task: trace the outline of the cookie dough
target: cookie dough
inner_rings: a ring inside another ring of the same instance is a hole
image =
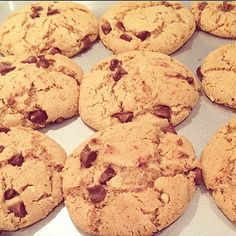
[[[144,2],[124,2],[111,7],[100,19],[99,34],[101,39],[105,46],[116,54],[119,53],[133,50],[150,51],[155,51],[170,54],[179,49],[192,35],[195,30],[195,23],[194,18],[190,11],[183,6],[183,4],[176,2],[156,1],[148,2],[142,1]]]
[[[236,118],[235,118],[225,125],[212,137],[204,151],[201,158],[203,177],[206,186],[208,190],[210,190],[215,201],[218,206],[229,219],[235,223],[236,223]]]
[[[232,39],[236,38],[236,2],[232,1],[222,1],[202,2],[196,1],[192,6],[192,12],[194,15],[196,22],[198,28],[213,35],[220,37],[228,38],[232,38]]]
[[[79,98],[79,86],[83,73],[79,66],[68,58],[60,54],[50,55],[38,55],[26,54],[28,55],[16,56],[9,56],[0,59],[0,124],[8,127],[21,125],[36,128],[44,127],[47,124],[54,122],[61,122],[65,119],[69,118],[78,114]]]
[[[36,53],[34,54],[53,52],[58,51],[66,56],[70,57],[90,47],[93,41],[95,41],[98,36],[98,21],[93,13],[85,6],[77,3],[69,2],[38,2],[25,7],[15,12],[0,25],[0,52],[4,55],[16,55],[24,53]]]
[[[162,132],[160,128],[146,123],[137,122],[111,126],[97,133],[87,140],[76,149],[67,160],[63,173],[63,187],[66,206],[75,225],[84,231],[94,235],[132,235],[136,236],[141,235],[152,235],[156,232],[161,230],[169,225],[177,219],[183,214],[191,199],[195,190],[196,184],[200,183],[201,171],[199,167],[199,163],[195,158],[194,150],[189,142],[183,137],[175,134]]]
[[[44,218],[63,200],[61,172],[66,159],[66,155],[63,149],[56,143],[45,135],[36,131],[24,127],[14,128],[7,128],[0,125],[0,230],[16,230],[30,225]]]
[[[83,121],[94,129],[98,130],[117,123],[123,123],[140,120],[153,123],[161,119],[167,119],[175,125],[181,122],[189,115],[199,98],[197,82],[190,70],[176,60],[164,54],[155,52],[148,52],[132,51],[114,56],[107,59],[94,66],[90,72],[84,76],[81,86],[80,99],[80,114]]]

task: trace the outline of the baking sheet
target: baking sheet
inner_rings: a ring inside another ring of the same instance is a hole
[[[208,236],[231,236],[236,235],[236,226],[230,222],[217,207],[209,194],[202,185],[196,192],[188,208],[183,216],[169,227],[156,235],[163,236],[177,235],[184,236],[195,235]],[[186,120],[176,127],[178,133],[188,138],[192,143],[195,149],[198,158],[209,139],[219,127],[235,115],[233,110],[211,103],[205,95],[202,95],[192,113]],[[2,232],[1,236],[29,236],[33,235],[38,236],[74,236],[85,235],[78,231],[71,221],[64,204],[61,204],[45,219],[31,226],[16,232]],[[189,67],[194,73],[206,55],[211,51],[224,44],[230,43],[232,40],[221,39],[202,32],[196,31],[191,39],[178,51],[171,55]],[[65,150],[69,154],[85,139],[91,135],[93,131],[83,124],[80,118],[72,118],[61,124],[55,124],[41,130],[61,145]],[[97,41],[90,50],[77,56],[72,58],[75,61],[80,65],[85,73],[89,70],[93,64],[112,54],[106,49],[100,41]],[[0,23],[12,12],[20,7],[31,3],[27,2],[0,1]],[[99,17],[111,5],[116,3],[113,1],[79,1],[88,6]],[[190,2],[185,2],[185,6],[190,6]]]

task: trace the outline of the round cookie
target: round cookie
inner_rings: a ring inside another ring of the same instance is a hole
[[[205,93],[210,99],[213,102],[227,106],[236,109],[236,89],[235,91],[236,75],[235,57],[236,53],[236,43],[232,44],[224,45],[209,54],[204,60],[202,66],[198,70],[198,74],[202,81],[202,86]]]
[[[161,230],[169,225],[177,219],[183,214],[191,199],[195,190],[196,184],[199,184],[201,171],[199,167],[199,163],[195,158],[194,150],[189,142],[183,137],[175,134],[162,132],[160,128],[146,123],[137,122],[133,123],[115,125],[107,128],[93,135],[76,149],[67,160],[63,172],[63,190],[66,206],[75,225],[84,231],[94,235],[136,235],[153,235],[153,233]]]
[[[183,4],[176,2],[167,2],[157,1],[147,2],[124,2],[111,7],[100,19],[99,28],[99,35],[102,41],[107,48],[112,50],[115,54],[132,50],[149,51],[155,51],[170,54],[177,50],[190,38],[195,30],[195,24],[194,17],[188,9],[184,8]]]
[[[235,25],[236,17],[236,2],[232,1],[220,1],[206,2],[202,2],[196,1],[192,6],[192,12],[194,15],[197,27],[202,30],[216,36],[221,37],[228,38],[232,38],[232,39],[236,38],[236,29]]]
[[[218,206],[229,219],[235,223],[236,223],[236,163],[236,118],[235,118],[225,125],[213,136],[204,150],[202,154],[201,160],[202,166],[203,176],[205,184],[208,190],[210,190],[215,201]]]
[[[37,131],[22,127],[14,127],[10,129],[2,126],[0,126],[0,230],[16,230],[30,225],[44,218],[63,200],[62,187],[62,181],[61,172],[66,160],[66,155],[63,149],[55,142],[45,135]]]
[[[35,53],[35,54],[52,52],[50,53],[60,52],[66,56],[70,57],[90,47],[93,41],[95,41],[98,36],[98,21],[94,14],[86,7],[80,4],[71,2],[38,2],[25,7],[13,13],[0,27],[0,52],[4,55],[16,55],[24,53]]]
[[[46,124],[54,122],[62,122],[64,119],[69,118],[78,114],[79,98],[79,85],[83,73],[79,66],[68,58],[59,54],[53,55],[42,55],[36,56],[27,54],[29,55],[15,56],[9,56],[0,59],[0,123],[8,127],[21,125],[35,128],[44,127]]]
[[[144,122],[155,122],[161,119],[167,119],[176,125],[185,119],[189,114],[194,106],[197,102],[199,96],[198,91],[198,84],[191,71],[178,61],[164,54],[155,52],[150,52],[132,51],[114,56],[107,59],[94,66],[90,72],[84,76],[81,86],[80,95],[80,114],[83,121],[93,128],[98,130],[117,123],[123,123],[140,120]]]

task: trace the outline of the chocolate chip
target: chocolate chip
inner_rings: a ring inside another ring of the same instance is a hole
[[[115,81],[119,81],[122,77],[124,75],[129,73],[125,70],[125,69],[120,66],[119,66],[117,70],[116,69],[116,73],[112,76]]]
[[[90,40],[90,39],[89,35],[85,36],[81,41],[83,46],[83,50],[90,48],[92,44]]]
[[[120,37],[120,39],[122,39],[129,42],[133,39],[132,38],[130,35],[126,34],[121,34]]]
[[[106,21],[101,27],[102,30],[105,35],[109,34],[112,29],[110,23]]]
[[[55,47],[53,47],[49,50],[49,54],[53,55],[58,54],[62,54],[62,52],[59,48]]]
[[[32,9],[34,11],[42,11],[43,9],[43,7],[39,6],[32,6],[31,10]]]
[[[155,113],[153,114],[161,118],[165,118],[170,119],[171,117],[171,110],[169,106],[163,105],[157,105],[153,107],[154,111],[153,113]]]
[[[24,203],[23,202],[19,202],[9,207],[9,210],[14,213],[15,216],[18,217],[22,218],[26,216],[27,214]]]
[[[201,67],[200,66],[198,67],[196,72],[198,77],[200,80],[201,82],[203,79],[203,74],[201,72]]]
[[[47,16],[58,14],[60,13],[59,10],[55,9],[52,9],[50,6],[48,7]]]
[[[142,32],[138,32],[136,35],[137,38],[138,36],[139,40],[140,38],[142,42],[143,41],[147,38],[151,36],[151,33],[148,31],[140,31]]]
[[[9,189],[7,190],[6,190],[4,194],[4,198],[5,200],[9,200],[13,198],[17,195],[18,195],[18,192],[13,189]]]
[[[40,17],[40,15],[39,11],[42,11],[44,9],[40,6],[32,6],[31,11],[32,9],[32,13],[30,15],[31,18],[34,19]]]
[[[134,117],[133,112],[127,111],[129,112],[121,112],[113,114],[111,117],[115,118],[119,118],[117,119],[122,123],[124,123],[131,122],[133,118]]]
[[[195,176],[194,180],[196,184],[196,185],[200,185],[202,181],[202,177],[200,176],[202,176],[202,172],[200,168],[194,168],[193,171],[195,172]]]
[[[24,161],[24,156],[23,158],[22,153],[20,153],[13,155],[8,161],[8,163],[12,165],[13,166],[22,166],[22,165]]]
[[[7,103],[9,106],[14,105],[15,101],[16,102],[14,97],[11,96],[7,99]]]
[[[10,128],[4,127],[0,127],[0,134],[2,132],[7,133],[12,130],[8,129]]]
[[[40,16],[39,12],[34,12],[30,14],[30,17],[33,19],[40,17]]]
[[[34,123],[40,124],[45,123],[48,118],[47,114],[44,110],[40,110],[40,109],[38,110],[34,110],[36,111],[29,112],[28,117],[29,120]]]
[[[123,31],[125,31],[125,28],[122,22],[117,22],[116,25],[116,27]]]
[[[30,64],[33,63],[37,63],[37,58],[35,56],[31,56],[27,58],[24,60],[20,62],[22,63],[26,63]]]
[[[219,9],[225,12],[226,12],[230,11],[234,9],[234,5],[230,4],[226,3],[228,2],[223,2],[223,4],[218,7]]]
[[[0,145],[0,153],[2,153],[5,148],[3,145]]]
[[[86,146],[83,150],[80,155],[81,161],[84,167],[86,168],[90,168],[92,166],[94,161],[96,160],[97,156],[97,152],[93,151],[87,146]]]
[[[5,75],[16,68],[15,66],[11,66],[13,65],[9,62],[0,62],[0,74],[4,76]]]
[[[186,77],[185,79],[190,85],[193,84],[194,84],[194,78],[192,77]]]
[[[40,55],[39,57],[38,55],[38,60],[36,64],[37,67],[40,68],[38,67],[47,68],[51,65],[53,65],[54,61],[55,60],[50,59],[46,59],[44,55]]]
[[[99,203],[104,200],[106,195],[106,191],[104,187],[101,185],[97,185],[89,188],[87,188],[87,192],[88,190],[90,200],[94,203]]]
[[[112,167],[108,167],[102,174],[99,180],[99,183],[103,185],[107,183],[106,182],[113,178],[116,174],[113,168]]]
[[[171,4],[165,1],[162,1],[162,5],[166,6],[167,7],[173,6]]]
[[[113,71],[117,68],[122,65],[122,61],[120,61],[117,59],[112,59],[110,62],[109,68],[112,72]]]
[[[207,2],[201,2],[200,4],[199,2],[198,9],[202,11],[203,11],[208,4]]]
[[[170,124],[166,127],[160,129],[166,134],[167,133],[172,133],[177,134],[177,133],[173,125],[171,124]]]

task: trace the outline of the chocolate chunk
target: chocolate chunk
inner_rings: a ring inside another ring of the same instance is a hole
[[[8,129],[10,128],[4,127],[0,127],[0,134],[2,132],[7,133],[12,130]]]
[[[3,145],[0,145],[0,153],[2,153],[5,148]]]
[[[97,157],[97,153],[96,151],[92,151],[87,145],[83,150],[80,155],[81,161],[84,167],[86,168],[90,168],[93,164],[93,163],[96,159]]]
[[[148,31],[140,31],[142,32],[138,32],[136,35],[137,38],[138,36],[139,40],[140,38],[142,42],[143,41],[147,38],[151,36],[151,33]]]
[[[47,16],[58,14],[60,13],[59,10],[55,9],[52,9],[50,6],[48,7]]]
[[[112,29],[110,23],[106,21],[101,27],[102,30],[105,35],[109,34]]]
[[[62,52],[59,48],[55,47],[53,47],[49,50],[49,54],[53,55],[58,54],[62,54]]]
[[[193,77],[186,77],[185,79],[190,85],[193,84],[194,84],[194,80]]]
[[[8,62],[0,62],[0,74],[4,76],[5,75],[16,68],[15,66],[12,66],[12,64]]]
[[[202,11],[203,11],[208,4],[207,2],[202,2],[198,5],[198,9]]]
[[[39,69],[39,67],[46,68],[48,68],[51,64],[52,66],[55,61],[51,59],[46,59],[44,55],[39,55],[38,57],[38,61],[37,61],[36,65]]]
[[[90,39],[89,35],[85,36],[81,41],[83,46],[83,50],[90,48],[92,44],[90,40]]]
[[[43,7],[39,6],[32,6],[31,10],[32,9],[34,11],[42,11],[43,9]]]
[[[130,35],[126,34],[121,34],[120,37],[122,39],[129,42],[133,39],[132,38]]]
[[[31,18],[34,19],[40,17],[40,15],[39,11],[42,11],[44,9],[40,6],[32,6],[31,11],[32,9],[32,13],[30,15]]]
[[[38,110],[34,110],[36,111],[29,112],[28,117],[29,120],[34,123],[40,124],[45,123],[48,118],[47,114],[44,110],[40,110],[40,109]]]
[[[112,72],[113,71],[117,68],[122,65],[122,61],[120,61],[117,59],[112,59],[110,62],[109,68]]]
[[[20,153],[13,155],[8,161],[8,163],[12,165],[13,166],[22,166],[22,165],[24,161],[24,156],[23,158],[22,153]]]
[[[13,198],[17,195],[18,195],[18,192],[13,189],[9,189],[7,190],[6,190],[4,194],[4,198],[5,200],[9,200]]]
[[[173,125],[171,124],[169,124],[169,126],[162,128],[161,129],[165,134],[168,133],[172,133],[177,134],[177,133]]]
[[[157,105],[153,107],[154,111],[153,113],[155,113],[153,114],[161,118],[165,118],[170,119],[171,117],[171,110],[169,106],[163,105]]]
[[[117,70],[116,69],[116,73],[113,75],[113,79],[116,81],[119,81],[121,79],[123,75],[128,74],[128,73],[125,69],[120,66],[119,66]]]
[[[201,82],[203,79],[203,74],[201,72],[201,67],[200,66],[198,67],[196,72],[198,77],[200,80]]]
[[[133,112],[127,111],[129,112],[121,112],[113,114],[111,117],[115,118],[119,118],[117,119],[122,123],[124,123],[131,122],[133,118],[134,117]]]
[[[226,3],[228,2],[226,1],[227,2],[223,2],[223,4],[219,6],[219,10],[226,12],[233,10],[234,10],[234,5]]]
[[[200,168],[194,168],[193,171],[195,172],[195,176],[194,180],[196,184],[196,185],[200,185],[202,181],[202,172]]]
[[[117,22],[116,25],[116,27],[123,31],[125,31],[125,28],[122,22]]]
[[[24,203],[22,201],[20,202],[19,202],[9,207],[9,210],[14,213],[15,216],[18,217],[22,218],[26,216],[27,214]]]
[[[107,183],[106,182],[113,178],[116,174],[113,168],[112,167],[108,167],[102,174],[99,180],[99,183],[103,185]]]
[[[106,195],[106,191],[104,187],[101,185],[97,185],[89,188],[87,188],[87,192],[88,190],[90,200],[94,203],[99,203],[104,200]]]
[[[30,64],[33,63],[37,63],[37,58],[35,56],[31,56],[27,58],[24,60],[20,62],[22,63],[26,63]]]

